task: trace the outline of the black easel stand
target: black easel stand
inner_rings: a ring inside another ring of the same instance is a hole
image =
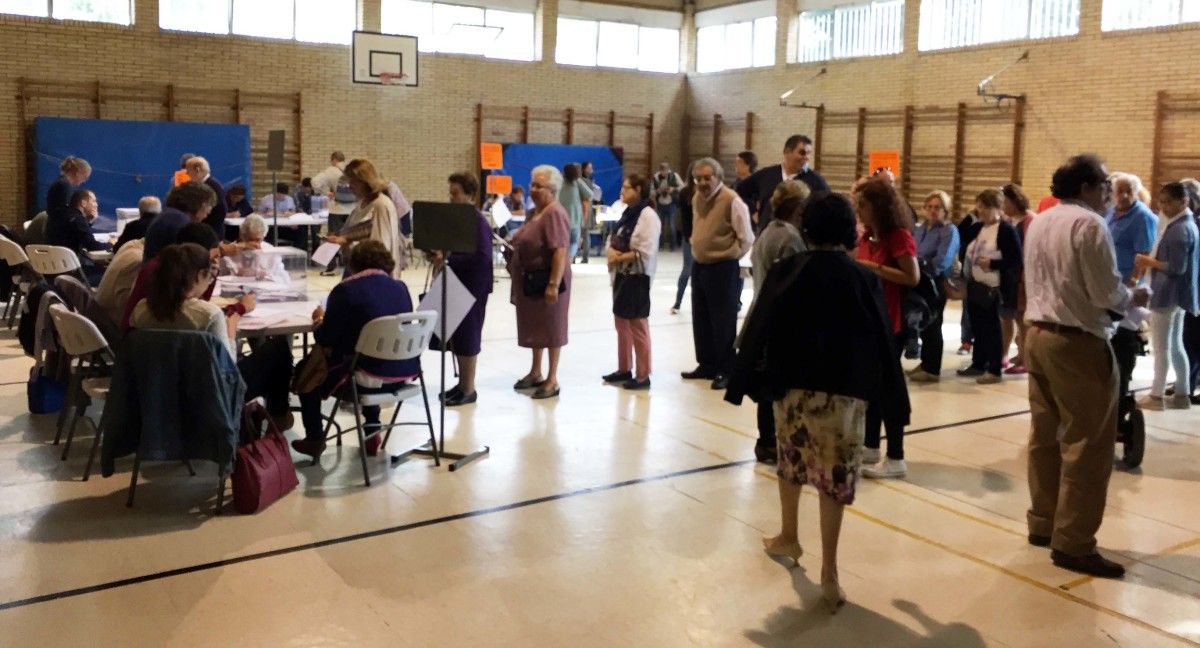
[[[441,250],[446,254],[453,252],[473,252],[476,248],[476,217],[472,206],[446,203],[418,202],[413,203],[413,248],[428,250]],[[448,281],[447,266],[443,265],[440,279],[442,284],[441,309],[439,320],[441,397],[439,397],[439,432],[438,449],[432,448],[429,443],[391,457],[391,466],[397,466],[413,456],[448,459],[448,470],[453,472],[475,460],[490,454],[490,447],[486,446],[464,454],[447,452],[445,442],[445,431],[446,355],[448,344],[446,317],[448,296]]]

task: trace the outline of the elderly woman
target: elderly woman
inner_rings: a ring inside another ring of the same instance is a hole
[[[756,239],[751,250],[752,276],[756,303],[764,281],[771,267],[780,260],[797,254],[805,250],[799,229],[799,215],[810,194],[809,186],[801,181],[789,180],[779,183],[770,199],[772,213],[776,215],[763,229]],[[755,456],[757,461],[771,465],[777,461],[775,422],[770,401],[762,401],[758,403],[757,414],[758,439],[755,446]],[[756,306],[752,302],[751,311]]]
[[[489,222],[481,211],[475,208],[476,249],[469,253],[450,253],[444,261],[476,300],[459,326],[449,340],[449,348],[455,355],[459,369],[459,383],[442,395],[446,406],[451,407],[474,403],[478,400],[475,381],[478,357],[481,351],[481,335],[485,317],[487,301],[493,285],[492,232]],[[470,173],[460,172],[448,177],[449,198],[451,203],[475,206],[479,188],[477,180]],[[440,253],[435,256],[436,265],[441,265],[443,257]]]
[[[651,205],[649,179],[637,173],[627,175],[621,189],[621,200],[627,207],[616,224],[607,253],[609,270],[612,275],[614,321],[617,333],[618,370],[602,377],[604,383],[616,383],[629,390],[644,390],[650,388],[651,356],[651,344],[648,320],[650,304],[650,289],[657,261],[657,246],[661,232],[660,219]],[[633,361],[636,352],[636,374]]]
[[[587,236],[584,225],[584,204],[592,202],[593,194],[588,184],[581,177],[580,165],[572,163],[565,166],[562,173],[563,182],[557,197],[558,202],[567,213],[570,226],[570,242],[568,257],[573,261],[580,247],[581,238]],[[583,241],[584,245],[583,260],[587,262],[587,241]]]
[[[549,165],[539,165],[531,173],[530,194],[534,203],[534,209],[525,222],[511,237],[511,250],[506,251],[509,272],[512,279],[512,300],[516,308],[518,341],[519,346],[532,349],[532,364],[529,372],[514,384],[514,389],[522,392],[532,390],[532,399],[556,398],[560,392],[557,373],[561,348],[568,343],[568,314],[571,284],[571,274],[568,259],[571,231],[567,213],[556,197],[561,194],[563,178],[557,169]],[[548,374],[542,375],[542,356],[547,349],[549,358]]]
[[[399,279],[405,264],[405,243],[400,233],[398,216],[394,203],[387,193],[388,183],[381,177],[372,163],[365,159],[355,159],[348,163],[344,170],[344,176],[358,202],[339,233],[327,236],[326,240],[343,246],[343,252],[352,243],[369,239],[379,241],[391,253],[394,263],[391,271],[393,278]]]
[[[821,583],[824,601],[832,614],[844,604],[845,594],[839,585],[837,559],[840,530],[845,506],[854,502],[862,458],[868,403],[884,408],[887,419],[906,420],[909,408],[893,333],[894,325],[886,315],[878,278],[846,253],[856,244],[855,215],[844,196],[822,192],[810,198],[801,215],[801,231],[809,251],[781,260],[771,269],[761,289],[759,302],[749,315],[726,400],[737,404],[757,381],[760,400],[772,401],[778,427],[778,481],[781,510],[781,532],[762,541],[767,554],[797,560],[804,554],[798,539],[798,506],[802,485],[811,484],[819,493],[821,541]]]
[[[267,221],[259,214],[255,213],[246,217],[239,229],[239,251],[230,253],[222,258],[222,275],[230,274],[245,277],[252,277],[262,280],[268,280],[283,284],[290,284],[291,279],[283,264],[282,254],[264,254],[260,252],[274,250],[275,246],[266,241],[268,230]]]
[[[194,156],[186,161],[185,169],[191,181],[205,184],[215,193],[217,200],[204,220],[214,231],[220,239],[225,239],[225,220],[227,213],[225,192],[221,184],[211,174],[211,169],[209,163],[204,157]]]
[[[392,278],[395,260],[380,241],[369,240],[358,244],[350,252],[348,262],[351,274],[330,291],[326,310],[319,307],[313,313],[315,343],[325,356],[328,370],[322,382],[310,390],[299,394],[305,438],[292,441],[292,448],[318,461],[326,446],[320,404],[350,379],[349,364],[354,356],[358,338],[364,326],[373,319],[410,312],[413,308],[408,288],[403,282]],[[359,387],[360,393],[390,390],[415,376],[419,370],[419,358],[398,361],[364,358],[359,361],[359,369],[381,380],[382,386],[378,388]],[[376,455],[383,439],[376,433],[380,428],[380,406],[364,406],[366,452],[370,457]],[[311,362],[313,357],[311,353],[306,362]]]
[[[1150,303],[1151,339],[1153,347],[1154,373],[1149,394],[1137,403],[1143,408],[1159,410],[1167,408],[1190,409],[1190,371],[1183,341],[1184,315],[1200,312],[1198,300],[1198,269],[1200,265],[1200,233],[1189,208],[1187,188],[1180,182],[1172,182],[1163,186],[1158,197],[1166,222],[1150,254],[1138,254],[1135,258],[1135,267],[1138,272],[1151,271],[1152,297]],[[1175,373],[1174,393],[1169,402],[1164,392],[1169,364]]]
[[[909,211],[892,184],[883,178],[876,177],[859,182],[852,195],[856,214],[864,229],[856,250],[857,261],[878,276],[881,282],[897,360],[903,352],[905,344],[901,319],[902,290],[915,286],[920,281],[915,241],[909,230]],[[866,447],[865,460],[870,466],[862,471],[865,476],[871,478],[902,478],[907,472],[903,451],[904,427],[908,422],[907,418],[885,418],[883,408],[873,403],[866,413]],[[880,427],[886,428],[887,457],[880,457]],[[906,386],[902,383],[892,388],[906,391]]]
[[[931,304],[932,318],[920,332],[921,347],[920,362],[908,375],[913,382],[936,382],[940,380],[940,375],[944,345],[942,326],[946,297],[940,288],[952,269],[958,254],[960,242],[958,229],[949,221],[950,197],[945,191],[936,190],[926,196],[923,206],[925,220],[917,227],[914,238],[916,242],[918,263],[922,270],[930,275],[939,289],[936,303]]]
[[[1024,319],[1026,297],[1022,271],[1017,271],[1017,297],[1012,307],[1003,307],[1001,311],[1002,339],[1002,355],[1006,355],[1015,338],[1017,346],[1017,355],[1007,362],[1002,359],[1002,364],[1008,365],[1004,373],[1012,375],[1022,375],[1028,372],[1024,364],[1024,341],[1026,330]],[[1023,250],[1027,229],[1036,215],[1030,208],[1030,202],[1019,185],[1009,183],[1000,188],[1003,198],[1002,210],[1005,220],[1015,227]]]
[[[1016,307],[1020,272],[1023,264],[1021,243],[1016,228],[1001,217],[1004,194],[995,189],[988,189],[977,195],[975,209],[980,221],[971,227],[963,241],[963,266],[967,281],[967,296],[965,305],[975,337],[971,364],[957,372],[959,376],[974,377],[978,384],[993,384],[1001,381],[1004,353],[1001,320],[1002,309]]]

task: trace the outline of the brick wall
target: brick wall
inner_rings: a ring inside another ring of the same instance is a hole
[[[679,122],[686,100],[684,75],[662,75],[613,70],[568,68],[554,64],[552,46],[542,62],[520,63],[450,55],[422,55],[420,88],[357,86],[349,82],[350,48],[230,36],[209,36],[159,31],[157,27],[157,0],[136,0],[137,25],[129,27],[0,16],[0,222],[16,223],[29,218],[23,182],[25,146],[19,124],[16,77],[125,84],[166,83],[224,90],[236,89],[303,93],[303,171],[310,175],[325,167],[331,149],[374,160],[384,174],[396,179],[411,199],[445,199],[445,178],[453,171],[473,168],[476,158],[474,117],[476,104],[598,111],[616,110],[620,114],[655,115],[655,157],[678,156]],[[146,107],[113,102],[105,106],[105,118],[154,119]],[[216,108],[190,111],[216,121],[228,121],[231,111]],[[378,20],[377,0],[363,0],[363,20]],[[553,20],[549,20],[548,39],[553,44]],[[604,143],[584,140],[583,130],[576,143]],[[544,135],[561,138],[561,129]]]
[[[996,89],[1028,96],[1027,123],[1022,169],[1024,182],[1034,199],[1048,192],[1049,178],[1055,167],[1071,154],[1090,150],[1106,157],[1110,170],[1130,170],[1149,182],[1152,161],[1155,94],[1159,89],[1186,93],[1200,82],[1200,69],[1193,64],[1200,32],[1195,26],[1112,33],[1100,33],[1101,0],[1081,0],[1081,30],[1077,37],[1000,44],[931,53],[917,53],[918,0],[908,0],[905,18],[905,52],[897,56],[788,66],[781,57],[774,68],[689,76],[689,112],[694,115],[739,115],[752,110],[758,117],[755,149],[763,163],[776,163],[784,140],[791,133],[812,133],[814,113],[780,106],[778,96],[794,86],[801,86],[789,100],[825,104],[829,110],[897,109],[907,105],[983,105],[974,92],[978,83],[1029,49],[1030,60],[1012,68],[996,80]],[[985,129],[972,128],[967,137],[968,154],[1009,155],[1011,148],[1011,126],[996,126]],[[916,141],[917,153],[951,153],[955,142],[952,124],[941,137]],[[854,129],[827,129],[826,150],[854,152]],[[901,129],[868,131],[867,147],[900,149]],[[828,73],[810,82],[822,66]]]

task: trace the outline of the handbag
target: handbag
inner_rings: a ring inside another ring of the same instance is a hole
[[[328,362],[329,350],[323,346],[314,343],[313,348],[298,367],[291,383],[291,392],[298,394],[304,394],[312,392],[324,383],[328,376],[329,371]]]
[[[27,384],[27,404],[30,412],[36,414],[52,413],[61,410],[65,403],[66,395],[66,388],[62,381],[43,373],[43,365],[37,364],[30,370],[30,377]]]
[[[650,312],[650,277],[643,273],[619,273],[614,276],[613,285],[613,314],[617,317],[624,319],[643,319],[648,317]]]
[[[544,295],[545,291],[549,284],[551,270],[548,268],[543,269],[524,271],[522,279],[523,294],[527,297],[540,297]],[[559,282],[558,291],[560,294],[566,291],[565,278]]]
[[[260,399],[254,399],[245,405],[242,413],[241,444],[238,448],[232,478],[233,501],[235,509],[241,514],[251,514],[262,510],[297,487],[298,481],[287,440],[272,421]],[[266,431],[261,433],[264,422]]]

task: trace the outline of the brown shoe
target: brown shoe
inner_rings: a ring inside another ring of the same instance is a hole
[[[290,411],[280,414],[271,414],[270,416],[273,422],[280,432],[286,432],[294,427],[294,414]]]
[[[311,457],[314,463],[318,461],[321,455],[326,448],[325,442],[306,439],[299,439],[291,441],[291,447],[298,453]]]

